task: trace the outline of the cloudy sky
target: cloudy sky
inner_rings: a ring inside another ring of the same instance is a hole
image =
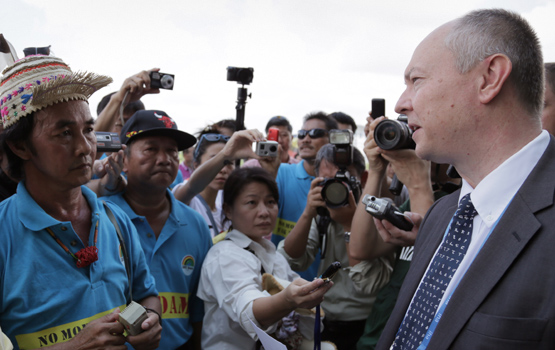
[[[246,106],[246,127],[263,129],[269,117],[280,114],[289,117],[295,130],[301,128],[303,116],[309,112],[320,110],[327,112],[342,111],[352,116],[360,124],[364,124],[373,97],[386,98],[386,114],[395,117],[394,105],[404,88],[403,73],[415,47],[434,28],[473,9],[501,7],[519,12],[530,21],[540,37],[546,61],[555,61],[554,0],[425,0],[379,1],[367,0],[178,0],[88,0],[2,0],[1,32],[16,48],[21,58],[24,47],[52,45],[54,54],[64,59],[75,70],[86,70],[112,76],[115,82],[92,97],[90,102],[93,115],[100,97],[119,88],[125,78],[145,69],[160,67],[162,72],[175,74],[175,89],[144,97],[146,108],[164,110],[177,121],[181,130],[196,132],[207,124],[225,118],[234,118],[238,84],[226,81],[226,66],[254,67],[254,80],[247,90],[253,95]]]

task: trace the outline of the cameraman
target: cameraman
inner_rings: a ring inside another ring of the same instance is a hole
[[[338,271],[334,278],[334,287],[327,293],[322,305],[325,315],[322,339],[331,341],[337,345],[338,349],[353,349],[363,330],[366,318],[370,311],[377,292],[389,279],[392,268],[392,259],[382,258],[357,264],[358,262],[352,262],[353,267],[348,267],[350,263],[348,254],[349,244],[345,242],[345,233],[351,230],[351,221],[356,208],[356,203],[352,190],[349,194],[348,205],[337,208],[328,208],[330,221],[321,236],[318,225],[327,218],[316,214],[327,207],[322,195],[322,182],[327,178],[334,178],[339,169],[334,163],[335,146],[329,143],[321,148],[316,157],[314,164],[317,177],[312,181],[305,209],[299,220],[284,241],[279,242],[278,251],[283,254],[293,269],[302,270],[312,264],[317,253],[321,250],[321,260],[318,271],[320,276],[332,262],[339,261],[345,267]],[[359,181],[366,175],[364,159],[360,151],[354,149],[353,163],[346,168]]]
[[[367,320],[364,332],[357,345],[358,350],[374,349],[381,333],[392,311],[400,289],[410,265],[420,216],[408,212],[404,213],[414,221],[415,227],[411,232],[401,231],[403,235],[393,236],[385,232],[378,232],[376,225],[382,225],[386,227],[394,226],[385,220],[380,221],[373,218],[366,210],[365,206],[361,201],[357,208],[352,222],[351,245],[349,253],[352,260],[370,260],[396,253],[396,258],[391,278],[387,285],[379,291],[373,309]],[[393,169],[399,180],[408,188],[409,200],[398,209],[402,211],[410,209],[423,217],[436,198],[446,194],[445,190],[454,190],[442,184],[448,183],[446,175],[440,178],[441,171],[436,172],[435,182],[438,189],[434,194],[431,178],[431,163],[417,157],[414,151],[409,149],[391,150],[384,150],[379,147],[374,139],[374,129],[386,117],[381,117],[374,120],[368,116],[368,132],[364,147],[364,151],[368,159],[369,165],[369,175],[361,196],[370,195],[378,197],[383,197],[390,194],[382,192],[383,184],[386,180],[386,171],[389,164]]]

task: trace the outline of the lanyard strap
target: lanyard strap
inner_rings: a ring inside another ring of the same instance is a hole
[[[209,206],[203,197],[199,194],[196,196],[205,208],[206,210],[207,216],[208,216],[210,220],[212,225],[212,229],[213,229],[215,233],[214,236],[220,233],[218,231],[218,226],[217,226],[211,210]]]

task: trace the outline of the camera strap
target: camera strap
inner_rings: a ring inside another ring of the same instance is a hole
[[[327,234],[328,228],[331,222],[331,217],[326,215],[327,216],[318,215],[316,219],[316,221],[320,242],[321,259],[324,259],[326,254],[327,248]]]
[[[203,197],[199,194],[196,197],[201,203],[205,208],[206,212],[206,214],[210,220],[212,227],[211,229],[214,230],[214,236],[218,235],[219,234],[218,229],[218,227],[216,223],[211,210],[209,206]]]
[[[129,256],[127,250],[120,228],[119,224],[117,222],[113,213],[104,200],[102,202],[106,211],[107,216],[115,227],[120,244],[124,261],[126,272],[128,277],[129,293],[129,298],[126,305],[128,305],[133,301],[132,294],[131,268],[129,260]]]

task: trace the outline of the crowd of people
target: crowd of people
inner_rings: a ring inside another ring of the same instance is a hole
[[[387,117],[369,114],[364,130],[366,138],[362,152],[351,145],[342,149],[332,138],[339,129],[352,136],[358,124],[344,112],[306,114],[297,133],[298,151],[291,151],[293,128],[285,116],[270,117],[265,130],[237,130],[233,119],[209,124],[195,136],[179,129],[174,120],[161,109],[146,109],[140,98],[160,91],[150,87],[150,73],[159,69],[145,70],[126,79],[119,90],[103,97],[93,119],[87,99],[112,81],[108,76],[73,72],[62,59],[48,55],[29,55],[3,70],[0,85],[0,233],[0,349],[220,349],[255,350],[264,346],[256,331],[266,332],[291,349],[325,346],[339,350],[392,349],[553,349],[555,313],[550,297],[555,291],[555,281],[548,267],[553,263],[555,192],[555,63],[544,63],[538,39],[527,21],[513,12],[495,9],[474,11],[437,28],[418,45],[404,74],[406,87],[394,110],[406,116],[416,148],[384,149],[377,143],[373,132]],[[384,203],[399,203],[393,214],[413,225],[409,231],[398,228],[393,221],[372,216],[365,198],[384,198]],[[135,301],[144,315],[138,335],[124,326],[122,311]],[[276,157],[256,155],[252,145],[265,141],[270,129],[278,129]],[[122,148],[113,152],[97,152],[97,131],[118,134]],[[322,192],[332,180],[348,190],[338,206]],[[393,176],[403,184],[404,192],[396,196],[389,189]],[[339,261],[341,266],[329,279],[324,272]]]

